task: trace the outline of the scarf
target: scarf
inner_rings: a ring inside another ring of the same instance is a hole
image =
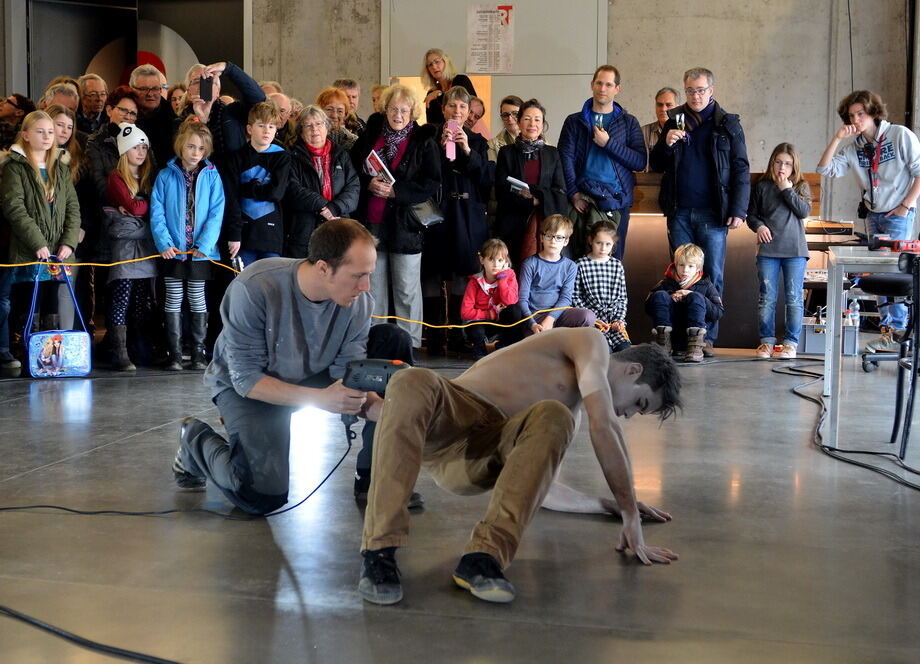
[[[332,201],[333,195],[331,180],[331,152],[332,142],[328,137],[323,147],[319,148],[315,148],[305,143],[305,145],[312,159],[312,164],[320,179],[322,184],[322,196],[328,201]]]
[[[381,155],[389,167],[397,153],[400,144],[407,139],[416,125],[415,122],[411,122],[402,129],[398,130],[392,129],[388,122],[384,122],[382,134],[384,138],[384,145],[381,150]]]
[[[686,127],[687,131],[692,131],[697,128],[712,117],[716,107],[716,103],[714,99],[710,99],[710,102],[698,113],[694,111],[685,103],[682,110],[686,113]]]
[[[539,158],[539,151],[542,150],[545,145],[545,141],[542,139],[531,140],[525,139],[520,134],[515,138],[515,143],[520,146],[524,156],[525,161]]]
[[[685,280],[681,281],[678,275],[674,264],[671,262],[665,272],[665,277],[673,280],[679,283],[681,289],[688,289],[699,281],[703,276],[702,270],[698,271],[693,275],[689,277]]]

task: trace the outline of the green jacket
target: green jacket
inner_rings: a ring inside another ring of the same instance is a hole
[[[43,187],[36,173],[19,146],[14,145],[8,155],[0,181],[0,208],[11,229],[9,263],[22,263],[36,260],[36,251],[47,246],[53,255],[62,244],[75,249],[78,243],[81,219],[79,205],[65,157],[57,160],[57,188],[53,210],[49,210]],[[65,262],[74,262],[73,254]]]

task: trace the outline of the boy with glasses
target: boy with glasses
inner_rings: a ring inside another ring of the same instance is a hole
[[[522,265],[519,283],[519,303],[524,317],[544,309],[557,309],[546,313],[538,314],[522,324],[524,337],[541,333],[556,327],[593,327],[595,322],[595,316],[591,311],[581,308],[557,308],[571,307],[578,267],[572,260],[562,255],[562,250],[568,245],[573,229],[572,221],[561,215],[555,214],[547,217],[541,224],[540,242],[542,247],[539,253],[525,260]]]

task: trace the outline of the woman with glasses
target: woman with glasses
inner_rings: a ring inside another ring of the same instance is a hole
[[[509,95],[501,100],[500,107],[500,117],[503,127],[501,131],[494,137],[488,141],[488,157],[490,161],[497,162],[498,151],[504,146],[513,144],[520,131],[517,122],[517,118],[518,112],[523,103],[520,97],[513,95]]]
[[[417,109],[415,94],[405,86],[395,85],[386,89],[380,99],[384,112],[369,116],[366,129],[351,151],[352,162],[359,174],[361,187],[356,217],[365,224],[378,240],[376,269],[371,278],[371,291],[375,301],[374,315],[389,315],[389,301],[392,293],[395,314],[403,319],[422,320],[422,295],[420,277],[423,228],[412,216],[411,206],[427,201],[437,193],[441,180],[440,159],[435,141],[436,129],[430,125],[420,126],[416,123]],[[421,325],[400,320],[396,324],[410,334],[414,348],[421,346]],[[373,150],[386,170],[366,163]],[[385,175],[392,174],[392,181]]]
[[[330,121],[329,137],[334,143],[343,147],[347,150],[351,150],[358,137],[344,126],[350,109],[348,98],[343,90],[331,86],[322,90],[316,98],[316,106],[322,108]]]
[[[136,93],[128,86],[118,86],[106,99],[105,112],[109,121],[88,139],[86,149],[89,171],[96,195],[96,212],[101,215],[101,207],[105,204],[106,198],[108,176],[116,167],[119,157],[116,140],[120,131],[119,124],[124,122],[133,124],[137,122],[139,108]]]
[[[463,86],[470,96],[476,96],[476,91],[470,79],[464,74],[458,74],[450,57],[442,50],[438,48],[432,48],[427,51],[423,59],[421,74],[422,83],[429,88],[425,98],[426,117],[428,124],[441,124],[444,120],[442,95],[455,86]]]
[[[531,99],[521,104],[517,114],[518,135],[513,143],[499,149],[496,167],[495,188],[497,203],[495,234],[507,243],[513,264],[518,265],[537,252],[539,245],[538,236],[540,224],[545,217],[556,214],[564,214],[568,208],[563,171],[558,150],[554,147],[545,145],[544,132],[546,128],[545,109],[537,99]],[[524,183],[527,187],[508,181],[509,177]]]
[[[167,99],[169,102],[174,114],[178,117],[183,107],[186,93],[188,88],[184,81],[173,85],[167,90]]]
[[[319,224],[335,218],[350,217],[358,203],[360,182],[348,152],[329,138],[330,121],[322,108],[316,105],[309,105],[303,109],[297,120],[297,141],[290,150],[292,166],[285,199],[285,257],[306,258],[310,235]]]

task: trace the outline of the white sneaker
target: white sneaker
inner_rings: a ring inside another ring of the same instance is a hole
[[[771,344],[761,343],[757,348],[755,352],[757,358],[762,359],[770,359],[773,355],[773,347]]]
[[[783,344],[782,350],[776,357],[779,359],[795,359],[797,352],[797,347],[792,344]]]

